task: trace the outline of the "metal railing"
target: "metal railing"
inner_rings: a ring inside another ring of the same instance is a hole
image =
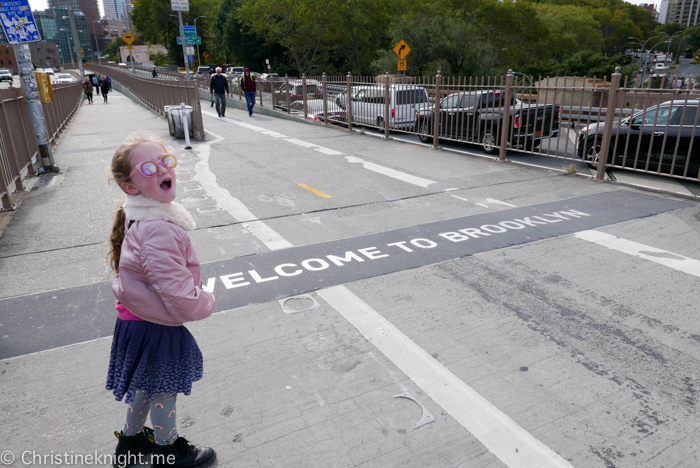
[[[272,106],[288,113],[321,121],[326,125],[338,125],[350,129],[359,126],[379,131],[388,139],[392,133],[412,134],[424,143],[437,148],[444,142],[480,146],[484,152],[505,161],[510,151],[560,159],[565,163],[584,162],[594,169],[596,178],[602,179],[609,167],[700,181],[700,142],[696,143],[700,98],[690,90],[664,89],[663,77],[658,89],[636,88],[626,80],[622,83],[619,71],[609,79],[559,77],[534,80],[509,74],[501,77],[466,78],[437,76],[407,79],[386,74],[377,77],[327,76],[288,78],[273,89]]]
[[[37,174],[32,164],[36,161],[38,150],[21,88],[0,89],[0,169],[0,211],[15,209],[11,197],[13,191],[24,192],[23,176],[26,174],[33,175]],[[47,128],[50,135],[50,141],[54,142],[63,128],[78,108],[82,98],[82,84],[77,83],[62,85],[58,84],[53,86],[54,101],[42,105]]]
[[[109,77],[127,89],[144,105],[155,113],[165,116],[164,106],[169,105],[177,105],[183,102],[193,108],[192,119],[194,137],[201,141],[205,141],[205,135],[199,95],[196,81],[157,79],[140,75],[122,67],[100,65],[95,63],[88,63],[87,69]]]
[[[619,70],[609,79],[569,77],[539,78],[510,74],[498,77],[430,77],[406,78],[393,75],[365,76],[313,76],[258,83],[258,105],[267,105],[277,110],[349,129],[359,126],[381,132],[388,139],[392,133],[410,134],[422,142],[437,148],[446,142],[478,146],[485,152],[504,161],[515,152],[563,160],[562,167],[582,161],[595,170],[595,177],[601,179],[609,167],[700,181],[700,144],[695,144],[700,104],[692,90],[665,89],[664,77],[655,83],[656,89],[634,87],[635,83],[621,80]],[[231,92],[244,99],[237,80],[228,78]],[[209,89],[210,76],[195,75],[199,87]]]

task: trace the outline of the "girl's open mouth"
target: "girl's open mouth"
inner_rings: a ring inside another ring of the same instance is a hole
[[[171,179],[165,179],[160,185],[161,188],[165,190],[169,190],[171,188],[172,184],[172,183]]]

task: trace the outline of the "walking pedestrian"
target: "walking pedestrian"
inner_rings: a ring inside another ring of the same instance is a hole
[[[241,87],[245,94],[246,101],[249,114],[249,116],[253,116],[253,108],[255,104],[256,84],[255,78],[250,74],[249,68],[245,68],[243,76],[241,79]]]
[[[106,79],[102,79],[100,83],[100,86],[104,102],[105,103],[109,102],[108,101],[108,92],[110,91],[110,87]]]
[[[118,439],[115,466],[132,466],[140,462],[148,464],[140,457],[153,451],[152,467],[175,466],[179,468],[190,468],[208,466],[217,457],[213,449],[194,446],[176,431],[176,398],[178,393],[190,394],[192,383],[203,378],[202,354],[194,338],[183,323],[207,318],[213,313],[216,303],[213,294],[202,289],[199,263],[186,231],[196,228],[193,218],[185,208],[176,202],[176,157],[165,149],[165,143],[156,137],[133,133],[116,150],[111,164],[112,178],[126,194],[126,200],[117,211],[110,237],[109,264],[116,274],[112,289],[117,299],[116,308],[118,316],[114,330],[106,388],[112,391],[117,400],[124,398],[127,405],[126,420],[122,430],[114,433]],[[153,429],[144,425],[149,413]]]
[[[222,70],[222,67],[217,67],[216,72],[212,77],[210,84],[210,93],[213,98],[215,92],[216,94],[216,109],[219,117],[225,117],[226,105],[226,99],[229,95],[229,89],[226,77],[221,74]]]
[[[99,79],[97,74],[95,75],[93,75],[92,82],[97,94],[98,95],[100,94]]]
[[[105,80],[107,83],[109,87],[109,91],[113,90],[112,89],[112,82],[110,77],[108,76],[106,76]]]
[[[93,85],[88,76],[85,78],[84,87],[84,91],[88,100],[89,104],[93,104]]]
[[[157,71],[155,66],[154,65],[152,72],[152,76],[153,78],[157,78],[158,76]]]

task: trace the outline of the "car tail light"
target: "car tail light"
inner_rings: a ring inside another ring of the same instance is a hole
[[[562,112],[561,107],[558,111],[558,122],[561,122],[562,116]]]
[[[514,127],[516,128],[520,128],[520,115],[516,115],[514,121]]]
[[[392,109],[391,115],[393,119],[395,116],[395,109]]]

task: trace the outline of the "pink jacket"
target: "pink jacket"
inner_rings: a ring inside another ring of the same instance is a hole
[[[128,211],[128,201],[124,208],[127,215],[127,227],[130,219],[142,219],[133,223],[126,233],[122,247],[119,267],[120,272],[113,281],[113,291],[118,301],[136,316],[146,321],[168,326],[179,326],[186,322],[200,320],[208,317],[214,312],[216,304],[214,296],[201,288],[200,265],[184,227],[162,219],[153,219],[154,206]],[[151,216],[144,216],[143,212],[149,212]]]

